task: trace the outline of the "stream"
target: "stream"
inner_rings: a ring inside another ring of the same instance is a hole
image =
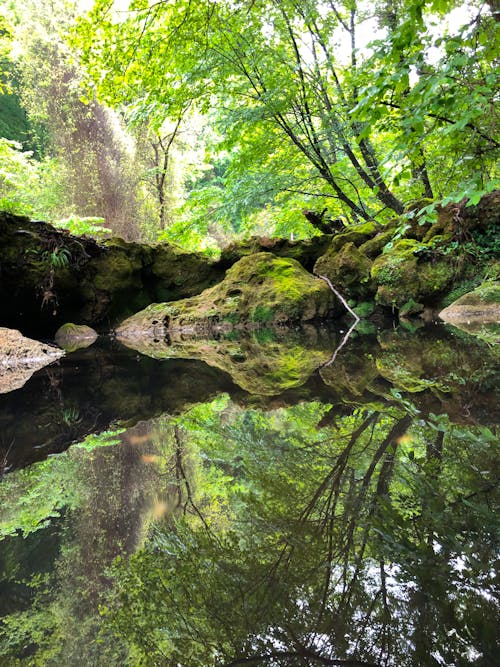
[[[261,329],[245,336],[235,333],[213,339],[143,342],[132,349],[107,336],[37,372],[22,388],[0,395],[0,665],[81,667],[158,665],[171,667],[296,666],[492,666],[497,660],[498,577],[498,351],[490,342],[441,324],[379,330],[361,325],[346,338],[347,330],[309,326],[291,331]]]

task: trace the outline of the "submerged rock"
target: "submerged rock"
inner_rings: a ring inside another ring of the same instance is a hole
[[[78,325],[71,323],[67,323],[59,328],[55,335],[55,342],[63,349],[67,352],[71,352],[81,348],[86,348],[93,344],[99,335],[91,328],[85,325]]]
[[[19,331],[0,327],[0,393],[6,393],[22,387],[35,372],[63,356],[65,352],[52,346],[24,337]]]
[[[230,268],[222,282],[194,297],[164,304],[153,304],[123,322],[117,330],[118,337],[123,340],[147,336],[157,339],[164,339],[174,331],[192,334],[232,330],[234,328],[255,328],[297,322],[303,322],[332,316],[340,310],[332,292],[324,281],[311,275],[295,260],[288,258],[279,258],[270,253],[258,253],[243,258]]]

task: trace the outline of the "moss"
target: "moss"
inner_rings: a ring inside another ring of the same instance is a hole
[[[404,239],[396,242],[389,251],[375,259],[371,269],[371,276],[377,287],[376,301],[381,305],[400,307],[410,299],[418,300],[419,286],[419,280],[417,266],[417,258],[414,253],[421,246],[416,240]]]
[[[370,273],[372,263],[351,241],[344,245],[340,251],[334,252],[331,247],[327,253],[318,259],[314,268],[315,274],[327,277],[332,283],[338,289],[345,295],[356,298],[369,296],[374,294],[374,290],[371,282]]]
[[[259,253],[241,259],[229,269],[225,279],[219,284],[194,297],[162,305],[160,317],[158,313],[158,306],[147,308],[123,323],[119,330],[125,337],[127,330],[138,331],[142,328],[146,335],[155,328],[154,320],[168,320],[170,329],[194,329],[205,331],[230,327],[234,324],[241,326],[258,326],[262,324],[280,324],[297,321],[305,321],[334,314],[340,310],[333,294],[324,281],[314,277],[303,269],[295,260],[288,258],[278,258],[270,253]]]
[[[424,305],[420,303],[416,302],[412,299],[410,299],[400,308],[399,313],[400,317],[406,317],[420,314],[424,309]]]
[[[418,266],[419,288],[419,295],[421,299],[425,299],[429,297],[434,297],[443,293],[448,289],[455,279],[455,271],[450,258],[444,258],[437,261],[431,261],[423,263],[421,261]]]
[[[251,322],[266,323],[272,321],[275,313],[273,308],[263,305],[259,305],[252,311],[251,316]]]
[[[245,256],[262,252],[271,252],[276,256],[292,258],[299,262],[304,268],[311,270],[317,258],[323,254],[327,249],[331,241],[332,235],[323,235],[296,241],[280,238],[254,237],[241,241],[234,242],[222,250],[219,262],[218,264],[223,268],[228,268]]]
[[[472,305],[493,304],[500,305],[500,284],[493,282],[487,282],[480,285],[473,291],[461,297],[457,303],[464,305]]]
[[[395,230],[392,228],[380,232],[374,237],[363,243],[359,246],[359,250],[372,260],[381,253],[386,245],[393,239]]]
[[[95,266],[96,274],[93,282],[96,289],[103,290],[111,293],[125,288],[129,288],[133,286],[137,287],[141,285],[140,270],[141,266],[134,262],[121,249],[115,252],[108,252],[96,261]]]
[[[375,308],[375,304],[371,301],[365,301],[367,302],[362,302],[355,306],[353,309],[360,319],[366,318],[373,314]]]
[[[381,229],[375,222],[366,222],[364,223],[347,228],[345,232],[335,235],[331,243],[329,250],[331,252],[337,252],[346,244],[351,243],[358,247],[373,237]]]
[[[96,332],[91,328],[85,325],[78,325],[71,323],[66,323],[59,328],[55,335],[55,340],[57,344],[67,352],[72,352],[79,349],[88,347],[94,343],[98,336]]]

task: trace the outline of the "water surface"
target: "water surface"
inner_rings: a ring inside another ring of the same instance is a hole
[[[496,512],[498,475],[496,378],[497,352],[489,344],[443,326],[409,331],[402,329],[352,335],[344,342],[345,332],[309,328],[292,332],[258,332],[249,337],[149,345],[133,351],[106,339],[37,373],[23,388],[0,397],[0,442],[4,472],[0,485],[0,615],[0,665],[180,665],[184,667],[244,665],[493,665],[496,655],[498,521]]]

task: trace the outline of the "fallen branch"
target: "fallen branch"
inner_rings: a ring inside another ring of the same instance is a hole
[[[327,277],[317,274],[318,279],[319,278],[325,281],[331,290],[337,297],[348,311],[355,319],[354,327],[360,320],[360,319],[344,298],[333,286],[331,282]]]

